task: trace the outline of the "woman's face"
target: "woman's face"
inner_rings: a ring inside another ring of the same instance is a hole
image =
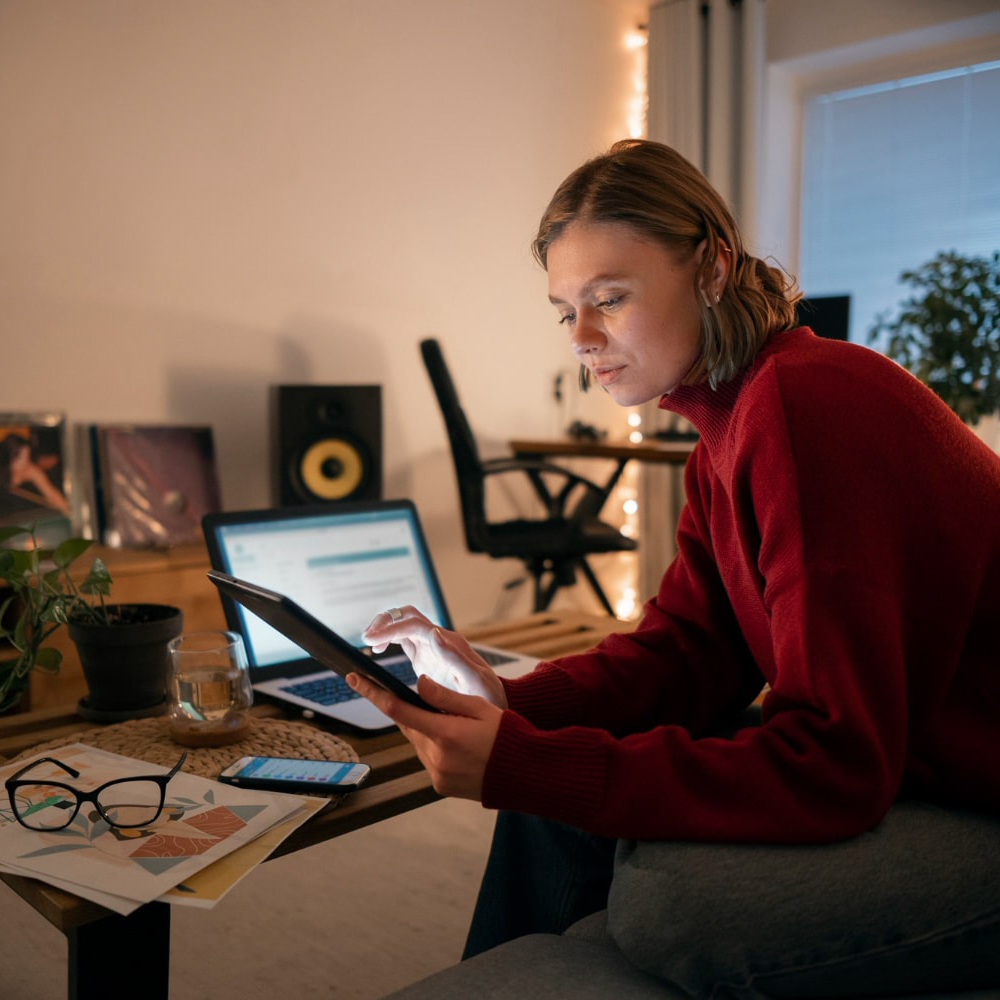
[[[655,399],[677,387],[695,362],[700,348],[699,309],[695,276],[702,249],[680,265],[665,247],[643,238],[627,224],[573,222],[548,246],[547,258],[549,296],[569,334],[574,355],[617,403],[626,407]]]

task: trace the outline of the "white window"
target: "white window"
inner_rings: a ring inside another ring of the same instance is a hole
[[[848,293],[851,298],[850,340],[864,344],[876,314],[894,308],[910,290],[898,282],[900,271],[920,266],[941,251],[955,250],[968,255],[987,255],[1000,248],[1000,60],[814,96],[804,102],[798,281],[807,297]]]

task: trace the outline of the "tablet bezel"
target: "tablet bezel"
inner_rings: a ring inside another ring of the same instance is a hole
[[[208,571],[208,578],[220,591],[239,603],[291,640],[323,666],[344,677],[351,673],[358,673],[389,692],[416,707],[433,712],[440,711],[427,703],[421,696],[287,596],[214,569]]]

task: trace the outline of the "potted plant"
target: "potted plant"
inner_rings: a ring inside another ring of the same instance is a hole
[[[902,303],[898,315],[890,319],[887,312],[879,315],[868,333],[869,344],[878,341],[887,355],[902,365],[940,396],[961,419],[972,426],[1000,409],[1000,251],[989,257],[969,257],[946,251],[914,270],[901,272],[900,281],[913,287],[914,293]]]
[[[163,710],[169,661],[166,644],[182,630],[183,615],[176,607],[153,604],[108,604],[112,580],[102,560],[95,557],[86,575],[78,583],[70,571],[76,560],[93,544],[89,539],[69,538],[52,549],[39,549],[33,528],[0,527],[0,579],[11,592],[0,607],[0,636],[9,643],[14,655],[0,666],[0,711],[17,704],[26,685],[28,672],[34,667],[56,673],[62,661],[62,652],[46,644],[56,630],[64,625],[77,648],[89,694],[79,705],[82,714],[97,721],[114,721]],[[11,544],[20,537],[20,545]]]

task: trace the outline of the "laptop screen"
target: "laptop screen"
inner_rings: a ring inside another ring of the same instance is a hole
[[[379,611],[411,603],[437,624],[449,627],[448,613],[430,560],[414,507],[407,500],[360,506],[341,505],[206,516],[205,529],[213,566],[242,579],[283,593],[354,645],[364,647],[361,633]],[[241,607],[236,607],[251,666],[265,667],[302,659],[306,654],[294,643]]]

